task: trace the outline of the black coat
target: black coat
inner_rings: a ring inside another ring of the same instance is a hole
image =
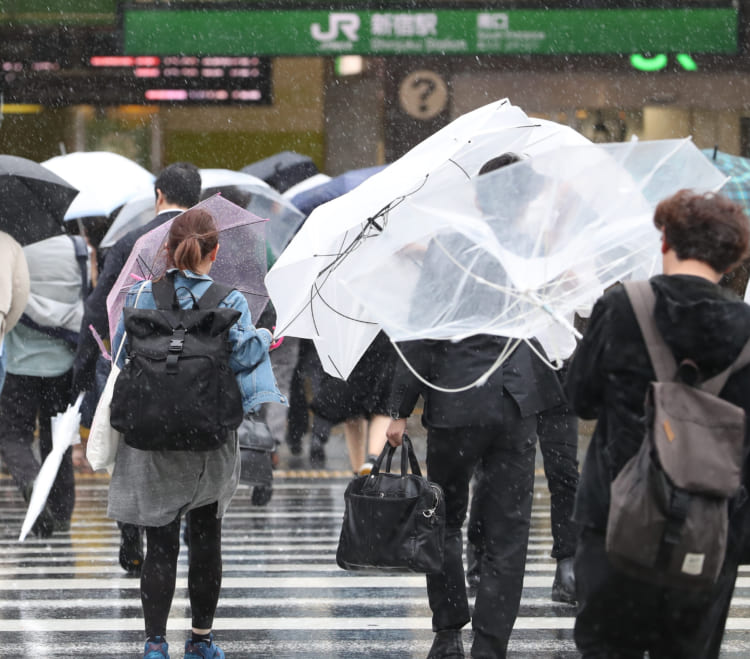
[[[607,523],[611,481],[638,450],[645,433],[644,420],[644,401],[648,386],[655,376],[638,324],[624,288],[617,286],[602,296],[595,306],[585,333],[570,364],[566,386],[569,402],[580,418],[598,419],[584,463],[577,495],[574,517],[581,524],[604,531]],[[695,361],[704,379],[712,377],[729,366],[739,353],[750,335],[750,308],[734,294],[703,278],[681,275],[660,275],[650,279],[656,298],[655,321],[666,343],[670,346],[678,363],[687,357]],[[722,398],[742,407],[750,414],[750,367],[741,370],[731,377],[720,394]],[[750,424],[745,446],[750,438]]]
[[[509,358],[490,376],[485,384],[461,392],[447,393],[437,391],[420,382],[400,360],[397,364],[390,404],[391,413],[400,417],[406,417],[412,412],[420,393],[425,401],[423,419],[424,426],[435,428],[493,426],[502,425],[502,395],[510,395],[517,404],[523,418],[556,406],[563,402],[563,392],[556,374],[539,359],[525,343],[521,342]],[[426,340],[401,343],[400,347],[408,361],[421,376],[430,383],[446,389],[459,388],[472,382],[485,373],[497,359],[508,339],[489,335],[477,335],[457,342]]]
[[[106,300],[129,256],[138,238],[180,214],[182,210],[171,210],[160,213],[147,224],[128,233],[115,243],[106,254],[103,268],[98,277],[96,286],[86,300],[78,345],[74,363],[74,388],[75,392],[93,389],[96,362],[100,354],[98,346],[89,328],[91,324],[103,339],[109,339],[109,324]]]

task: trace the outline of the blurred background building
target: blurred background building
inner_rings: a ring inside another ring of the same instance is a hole
[[[392,1],[246,0],[233,3],[139,2],[125,4],[112,0],[0,0],[0,151],[41,161],[61,153],[80,150],[114,150],[155,171],[173,161],[188,160],[202,167],[238,168],[286,149],[310,156],[329,175],[391,161],[453,118],[490,101],[506,97],[530,114],[569,124],[596,142],[692,136],[696,144],[750,157],[750,0],[690,0],[649,2],[612,0],[562,1],[519,0],[474,2],[435,0]]]

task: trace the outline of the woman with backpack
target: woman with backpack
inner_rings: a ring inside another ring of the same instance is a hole
[[[213,438],[219,446],[206,449],[186,432],[185,450],[178,450],[179,444],[165,444],[167,432],[154,429],[153,442],[159,446],[170,445],[171,449],[148,450],[149,432],[126,432],[120,443],[109,489],[108,516],[120,522],[146,527],[147,549],[141,573],[141,595],[146,635],[144,659],[169,659],[165,630],[175,588],[182,516],[186,516],[189,566],[188,587],[192,619],[192,636],[185,642],[185,659],[224,659],[224,653],[213,641],[212,627],[222,579],[221,535],[222,518],[238,486],[240,459],[235,427],[240,424],[234,418],[225,429],[218,423]],[[254,328],[245,297],[234,289],[204,310],[200,300],[218,297],[209,273],[219,251],[218,233],[214,219],[205,209],[193,208],[173,219],[166,243],[168,271],[163,279],[136,284],[129,293],[113,343],[114,356],[124,340],[130,367],[145,357],[136,350],[150,338],[132,331],[134,318],[139,312],[154,319],[176,317],[195,308],[216,318],[228,315],[232,321],[222,335],[228,350],[229,382],[236,381],[240,392],[222,392],[220,403],[236,394],[240,421],[242,414],[257,410],[262,402],[285,402],[276,385],[269,359],[270,331]],[[117,403],[134,406],[153,405],[153,398],[191,395],[189,388],[205,387],[205,378],[196,378],[192,386],[176,391],[151,386]],[[166,341],[177,369],[188,366],[190,336],[184,337],[184,354],[178,330]],[[169,418],[181,402],[162,405],[163,428],[175,428],[184,420]],[[117,381],[132,370],[120,354],[117,365],[123,369]],[[167,281],[172,309],[160,305]],[[219,363],[206,377],[221,377],[215,371],[228,369]],[[179,435],[171,431],[168,441],[179,442]],[[148,366],[139,369],[133,383],[144,373]],[[160,367],[154,359],[154,372]]]

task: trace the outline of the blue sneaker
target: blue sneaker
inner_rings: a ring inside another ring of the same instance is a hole
[[[147,641],[145,645],[143,659],[170,659],[168,651],[168,643],[161,637],[156,637],[155,643]]]
[[[192,639],[186,640],[184,659],[225,659],[225,654],[213,641],[213,634],[210,634],[209,643],[201,642],[193,643]]]

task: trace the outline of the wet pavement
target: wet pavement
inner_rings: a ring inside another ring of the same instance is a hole
[[[343,493],[350,476],[343,438],[334,433],[327,447],[328,469],[312,471],[306,456],[290,456],[283,446],[271,502],[263,508],[251,505],[250,488],[242,486],[227,515],[224,527],[224,583],[215,625],[216,638],[229,658],[386,659],[426,658],[432,636],[423,575],[358,575],[337,568],[335,554],[343,509]],[[114,523],[106,517],[107,476],[78,476],[77,501],[70,534],[58,534],[47,540],[29,539],[21,545],[16,541],[26,507],[9,478],[0,478],[0,503],[4,512],[0,532],[0,657],[142,657],[143,638],[138,579],[125,575],[117,561],[119,534]],[[543,475],[538,473],[530,544],[522,603],[510,646],[510,657],[561,658],[577,656],[572,638],[574,607],[549,601],[555,565],[550,553],[549,500]],[[750,569],[741,571],[722,656],[750,656]],[[182,647],[190,626],[186,586],[186,553],[183,547],[180,557],[177,588],[167,633],[173,659],[182,656]],[[464,643],[470,643],[471,632],[464,631]]]

